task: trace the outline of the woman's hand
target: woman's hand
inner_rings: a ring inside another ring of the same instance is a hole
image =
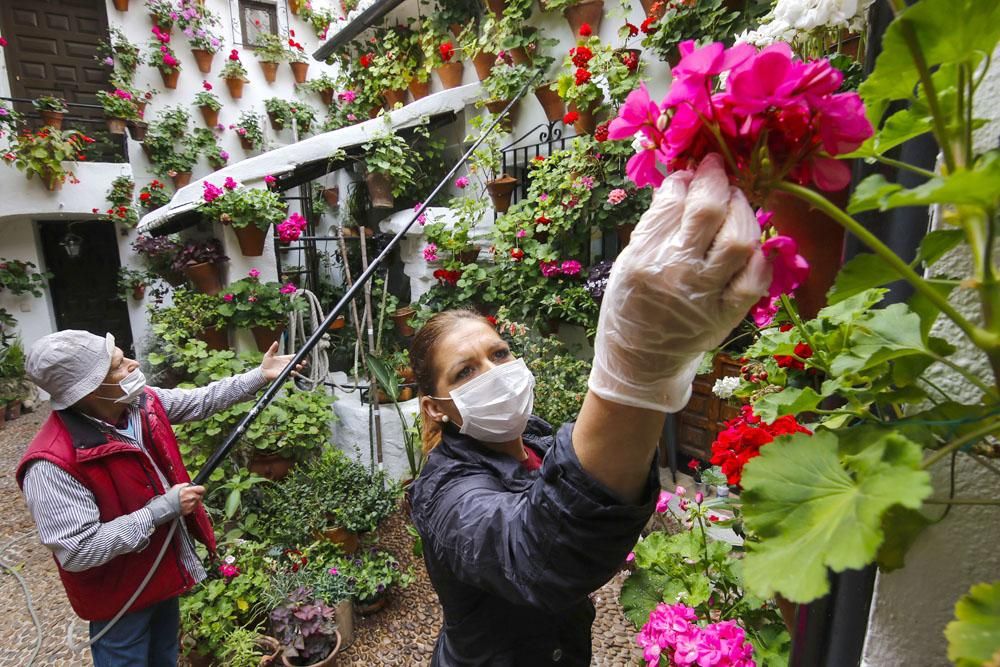
[[[629,245],[615,262],[603,300],[588,391],[573,434],[574,448],[584,470],[628,502],[640,501],[666,412],[680,410],[689,399],[691,384],[702,354],[718,345],[766,291],[770,281],[770,268],[759,249],[760,230],[754,214],[742,193],[729,185],[719,156],[708,156],[695,173],[681,172],[671,175],[656,192],[649,210],[642,216]]]
[[[294,355],[278,355],[278,342],[275,340],[265,354],[260,367],[266,380],[270,382],[275,380],[283,369],[292,361]],[[307,362],[304,362],[299,364],[291,374],[293,376],[297,376],[299,372],[303,371]]]
[[[691,383],[703,352],[718,346],[768,288],[771,270],[760,250],[760,227],[742,192],[730,186],[719,156],[713,154],[701,162],[696,174],[681,171],[670,176],[655,194],[649,210],[642,216],[630,243],[615,262],[603,301],[596,340],[594,365],[589,384],[591,390],[608,401],[671,413],[684,407],[689,397]]]

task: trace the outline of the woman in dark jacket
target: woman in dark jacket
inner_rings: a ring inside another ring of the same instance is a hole
[[[664,182],[615,265],[603,302],[588,392],[576,423],[564,424],[554,435],[550,426],[532,415],[534,377],[485,319],[469,311],[448,311],[434,316],[417,334],[410,351],[420,393],[427,465],[412,487],[413,520],[423,540],[426,565],[445,612],[432,666],[590,664],[593,607],[587,595],[605,583],[624,560],[653,509],[659,486],[653,459],[665,413],[684,407],[701,353],[717,345],[767,289],[771,272],[759,249],[759,227],[744,197],[729,186],[718,159],[705,159],[697,174],[678,172]]]

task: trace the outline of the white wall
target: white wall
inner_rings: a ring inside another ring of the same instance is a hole
[[[944,627],[952,619],[955,602],[975,583],[996,580],[1000,575],[1000,506],[954,506],[946,519],[925,531],[908,554],[905,569],[892,573],[878,575],[863,663],[867,667],[916,667],[948,665]],[[1000,133],[1000,68],[993,66],[978,93],[976,116],[991,121],[975,134],[978,150],[993,148]],[[955,497],[996,497],[997,477],[966,456],[959,455]],[[971,402],[979,396],[967,381],[939,365],[934,370],[933,381],[956,400]],[[969,345],[962,344],[953,360],[991,385],[993,380],[986,358]],[[969,257],[964,248],[945,256],[934,268],[934,274],[954,276],[970,275]],[[970,320],[982,322],[971,290],[956,290],[951,300]],[[933,469],[935,496],[946,497],[948,492],[948,458]],[[935,326],[934,333],[954,343],[966,340],[955,326],[942,317]]]

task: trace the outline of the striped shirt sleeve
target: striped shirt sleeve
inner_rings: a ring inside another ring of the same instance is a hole
[[[205,419],[214,413],[228,408],[240,402],[251,399],[255,394],[266,386],[267,382],[261,369],[257,368],[249,372],[216,381],[204,387],[189,389],[176,389],[152,388],[160,400],[171,423],[181,423]]]
[[[144,508],[103,523],[93,494],[71,475],[49,461],[39,460],[30,465],[24,476],[23,488],[28,507],[37,527],[40,541],[53,552],[61,565],[66,571],[77,572],[102,565],[120,555],[144,549],[155,529],[151,512]]]

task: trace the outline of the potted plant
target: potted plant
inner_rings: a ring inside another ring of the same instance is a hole
[[[287,206],[282,200],[279,194],[266,189],[242,187],[230,178],[220,188],[208,182],[204,184],[203,202],[199,207],[204,217],[210,221],[232,226],[240,245],[243,256],[259,256],[263,253],[264,240],[270,227],[282,221],[285,217]]]
[[[113,68],[112,81],[128,85],[132,84],[136,69],[140,65],[145,63],[139,47],[130,41],[124,32],[119,27],[110,27],[108,33],[108,39],[101,38],[98,43],[95,59],[104,65]]]
[[[742,19],[744,12],[732,8],[726,0],[705,0],[691,5],[677,5],[673,3],[666,3],[664,12],[644,26],[645,34],[642,43],[643,47],[652,49],[659,58],[673,64],[677,63],[680,55],[677,48],[680,43],[695,34],[702,43],[718,41],[729,42],[736,35],[755,26],[755,22],[750,24],[750,12],[746,12],[747,17]]]
[[[225,644],[218,653],[218,657],[226,667],[265,667],[278,664],[279,657],[282,649],[281,644],[276,638],[261,634],[257,629],[238,627],[227,638]],[[189,654],[189,661],[194,667],[194,662]]]
[[[308,133],[316,119],[316,113],[314,108],[304,102],[290,102],[281,98],[273,97],[265,100],[265,108],[272,126],[277,132],[287,128],[291,128],[293,119],[299,132]]]
[[[126,90],[117,88],[113,91],[98,91],[96,96],[105,113],[108,130],[111,134],[125,134],[127,121],[138,119],[138,113],[132,95]]]
[[[114,179],[106,195],[106,199],[110,202],[111,206],[101,215],[101,219],[113,223],[118,223],[127,228],[134,228],[138,223],[139,216],[133,204],[134,188],[134,181],[128,176],[120,176]],[[91,211],[97,213],[99,209],[95,208]]]
[[[260,351],[265,352],[274,341],[278,340],[283,332],[290,313],[303,310],[306,302],[295,297],[296,288],[290,284],[282,285],[276,282],[261,282],[259,278],[260,272],[253,268],[246,278],[234,282],[227,286],[219,312],[228,317],[235,327],[250,329]]]
[[[172,268],[175,272],[183,274],[194,286],[197,291],[214,296],[222,289],[220,274],[221,263],[229,260],[223,252],[221,242],[214,238],[187,241],[180,249],[174,258]]]
[[[141,234],[132,242],[132,249],[145,263],[151,274],[161,278],[171,285],[180,285],[183,281],[183,277],[172,269],[173,260],[180,248],[179,242],[174,238],[167,236],[156,237]]]
[[[25,352],[20,339],[15,339],[0,347],[0,394],[5,400],[6,405],[4,409],[6,422],[20,417],[23,400],[28,397],[28,388],[25,370]]]
[[[236,123],[230,126],[230,129],[234,129],[240,139],[242,147],[246,150],[261,149],[264,145],[264,137],[261,123],[262,119],[260,114],[248,110],[241,113]]]
[[[75,130],[62,131],[51,127],[44,127],[37,132],[16,134],[11,137],[8,149],[2,156],[3,160],[24,172],[29,180],[37,174],[50,191],[57,190],[68,177],[73,183],[78,182],[71,169],[63,164],[80,159],[87,145],[95,142],[91,138]]]
[[[500,148],[498,135],[490,135],[474,153],[470,169],[482,180],[497,212],[504,213],[509,209],[513,192],[519,183],[517,179],[505,173],[501,173]],[[481,132],[492,123],[492,114],[485,114],[474,118],[471,122],[474,128]]]
[[[597,36],[578,39],[576,46],[570,49],[564,60],[557,84],[559,96],[568,103],[569,111],[563,122],[572,122],[578,134],[593,134],[597,124],[596,113],[604,97],[604,92],[600,84],[606,77],[612,55],[610,48],[603,46]]]
[[[528,66],[515,64],[506,53],[503,57],[498,57],[489,77],[482,83],[488,97],[484,104],[492,114],[496,115],[503,111],[511,100],[515,98],[532,77],[534,73]],[[514,105],[499,126],[507,132],[511,132],[517,116],[518,106]]]
[[[61,129],[63,118],[68,109],[64,99],[53,96],[40,96],[32,101],[32,106],[38,111],[43,123],[47,126],[57,130]]]
[[[435,23],[425,20],[419,38],[422,51],[424,68],[429,71],[434,71],[438,76],[445,90],[461,86],[464,67],[462,62],[461,53],[454,43],[455,38],[444,29],[437,28]]]
[[[207,128],[198,127],[194,129],[191,139],[192,146],[199,154],[204,155],[206,159],[213,169],[220,169],[227,164],[230,156],[228,152],[222,149],[217,136],[213,131]]]
[[[340,648],[341,638],[334,623],[334,609],[315,598],[311,588],[301,587],[291,594],[284,604],[272,610],[270,616],[272,632],[283,646],[282,662],[289,667],[303,665],[314,667],[325,667],[335,664],[335,658]]]
[[[222,70],[219,76],[224,79],[230,94],[233,99],[241,99],[244,85],[248,81],[247,72],[240,59],[239,54],[237,49],[232,49]]]
[[[288,61],[292,55],[280,36],[270,33],[260,33],[255,44],[255,53],[267,82],[272,84],[276,79],[277,70],[279,63]]]
[[[417,60],[415,55],[417,51],[413,31],[403,25],[394,25],[381,30],[374,44],[375,51],[372,57],[368,70],[372,80],[382,87],[382,96],[388,109],[392,110],[396,104],[405,104],[407,87],[416,70]]]
[[[315,32],[318,39],[322,41],[326,39],[329,28],[337,19],[337,15],[333,10],[324,8],[314,8],[308,0],[300,11],[300,18],[311,25]]]
[[[500,34],[498,23],[494,17],[488,16],[482,20],[467,24],[457,39],[463,53],[471,58],[478,77],[480,81],[485,81],[489,76],[496,59],[499,48]]]
[[[322,195],[326,205],[333,209],[339,208],[340,187],[334,184],[333,186],[322,188]]]
[[[306,80],[309,66],[308,57],[302,44],[295,40],[295,31],[290,29],[288,43],[288,60],[296,84],[303,84]]]
[[[210,129],[215,129],[218,124],[219,112],[222,108],[222,104],[218,97],[212,92],[213,88],[212,84],[207,81],[202,81],[202,89],[194,97],[193,104],[198,107],[202,115],[206,127]]]
[[[541,5],[547,11],[561,11],[568,23],[573,35],[579,35],[582,27],[586,24],[595,34],[599,31],[604,12],[604,0],[545,0]]]
[[[153,179],[150,183],[142,187],[139,192],[139,198],[140,205],[148,211],[154,210],[168,204],[171,196],[166,193],[164,184],[157,179]]]
[[[362,616],[373,614],[384,608],[395,586],[406,588],[415,580],[412,572],[403,569],[396,558],[386,551],[373,549],[357,554],[355,558],[345,561],[342,573],[355,580],[355,597],[358,611]]]
[[[134,270],[124,266],[119,269],[117,284],[120,298],[124,301],[130,296],[134,301],[139,301],[143,299],[147,285],[150,280],[150,275],[145,271]]]
[[[325,107],[333,104],[334,94],[337,88],[337,81],[324,72],[320,77],[309,80],[299,85],[302,90],[318,93]]]
[[[171,35],[154,26],[152,30],[155,38],[148,43],[150,51],[146,59],[149,64],[159,70],[165,88],[176,89],[181,67],[180,62],[170,45]]]
[[[0,292],[6,290],[15,296],[30,294],[37,298],[42,296],[42,291],[46,285],[46,280],[53,278],[51,273],[38,271],[36,265],[29,261],[0,258]]]
[[[178,26],[188,38],[192,53],[196,61],[199,71],[206,74],[210,72],[215,53],[219,51],[222,45],[222,40],[214,31],[220,23],[218,16],[205,7],[199,0],[181,0],[178,7]]]
[[[166,34],[170,34],[175,22],[179,17],[176,5],[170,0],[146,0],[145,5],[147,13],[152,23],[153,27]]]
[[[400,195],[413,180],[415,173],[413,165],[409,158],[409,146],[405,140],[394,131],[386,117],[385,126],[363,145],[367,184],[372,206],[376,208],[394,208],[394,197]]]

